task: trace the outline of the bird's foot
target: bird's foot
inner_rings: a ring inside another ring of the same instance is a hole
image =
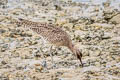
[[[57,68],[55,63],[52,63],[52,69],[53,69]]]
[[[45,59],[43,62],[42,60],[42,66],[47,69],[47,63]]]

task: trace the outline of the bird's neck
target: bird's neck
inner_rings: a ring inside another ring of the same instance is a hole
[[[71,44],[69,45],[69,49],[70,49],[73,54],[74,52],[74,46],[75,45]]]

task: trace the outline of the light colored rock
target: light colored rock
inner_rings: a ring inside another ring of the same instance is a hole
[[[66,13],[62,11],[62,12],[57,13],[57,16],[62,17],[66,16]]]
[[[102,29],[100,28],[109,29],[113,29],[114,25],[110,24],[102,23],[103,24],[99,23],[94,23],[90,25],[96,28],[94,29]]]
[[[7,16],[0,15],[0,22],[2,22],[6,17]]]
[[[68,30],[72,30],[73,26],[73,24],[71,23],[67,23],[62,26]]]
[[[85,26],[84,24],[76,24],[74,27],[75,30],[83,30]]]
[[[96,57],[100,55],[101,51],[97,50],[95,51],[90,52],[90,56],[92,57]]]
[[[6,5],[8,2],[8,0],[0,0],[0,5]]]
[[[117,15],[110,19],[111,22],[115,23],[120,24],[120,14]]]
[[[23,10],[19,8],[15,8],[17,9],[9,10],[10,15],[11,14],[18,15],[23,12]]]
[[[28,59],[33,57],[31,51],[32,53],[32,49],[26,49],[22,48],[24,49],[19,49],[15,51],[13,55],[16,56],[18,56],[22,58],[23,59]]]
[[[61,26],[69,22],[69,21],[63,18],[64,19],[58,19],[56,20],[56,24],[60,25]]]

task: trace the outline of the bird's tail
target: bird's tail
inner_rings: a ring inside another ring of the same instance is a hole
[[[23,21],[25,20],[21,18],[17,18],[21,21]]]
[[[22,23],[20,19],[19,18],[17,19],[11,19],[11,23],[15,24],[16,25],[22,25]]]
[[[25,20],[27,19],[18,18],[17,19],[13,19],[12,22],[12,23],[17,25],[18,26],[22,26],[26,28],[27,26],[27,28],[30,27],[31,27],[31,21]]]

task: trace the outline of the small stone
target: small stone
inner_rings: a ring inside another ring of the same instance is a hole
[[[117,15],[110,19],[111,22],[115,23],[120,24],[120,14]]]
[[[36,72],[40,72],[44,69],[42,65],[38,64],[35,64],[35,70]]]
[[[6,5],[8,2],[8,0],[0,0],[0,5]]]
[[[4,65],[8,63],[6,61],[2,61],[0,62]]]
[[[55,10],[59,10],[58,11],[62,10],[61,6],[57,5],[53,5],[55,6]]]
[[[95,66],[100,67],[101,66],[100,62],[95,62]]]
[[[75,30],[83,30],[85,26],[86,25],[80,24],[76,24],[74,27]]]
[[[56,25],[57,24],[61,26],[69,22],[68,20],[64,19],[59,19],[56,21]]]
[[[93,52],[90,52],[90,56],[95,57],[99,56],[101,52],[102,51],[97,50]]]
[[[17,9],[10,10],[9,13],[11,14],[18,15],[23,12],[23,10],[19,8],[15,8]]]
[[[0,30],[0,34],[7,32],[5,31],[7,30],[1,29]]]
[[[2,15],[0,15],[0,22],[1,22],[6,19],[6,17]],[[0,25],[1,27],[1,23]]]
[[[94,29],[102,29],[100,28],[109,29],[113,29],[114,27],[114,25],[104,23],[100,24],[102,23],[95,23],[90,25],[96,28]]]
[[[60,12],[57,14],[58,15],[56,16],[63,17],[67,14],[64,12]]]
[[[69,29],[67,30],[72,30],[73,26],[73,24],[71,23],[66,23],[68,24],[64,24],[63,27]]]

